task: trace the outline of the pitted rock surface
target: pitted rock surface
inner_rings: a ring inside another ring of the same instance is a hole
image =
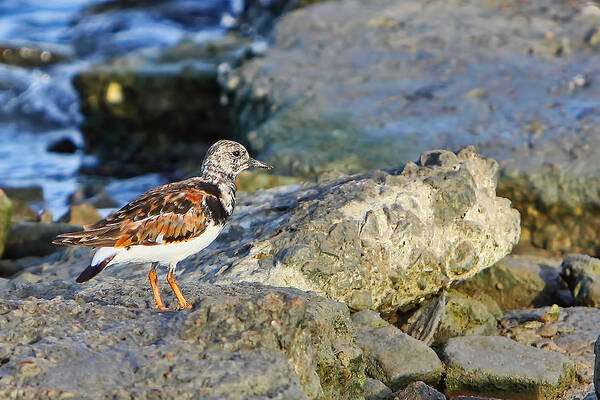
[[[244,284],[221,287],[197,283],[181,285],[195,309],[188,312],[160,312],[148,306],[148,290],[138,278],[127,281],[109,278],[82,286],[63,281],[29,284],[14,280],[0,291],[0,398],[41,398],[128,399],[132,397],[143,399],[157,398],[170,399],[192,398],[213,399],[317,399],[362,399],[364,376],[361,350],[354,344],[354,333],[347,308],[343,304],[290,288],[274,288],[256,284]]]

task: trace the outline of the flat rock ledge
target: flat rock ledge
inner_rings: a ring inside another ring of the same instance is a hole
[[[494,336],[468,336],[449,339],[443,351],[443,357],[446,363],[446,374],[445,383],[447,396],[472,395],[482,397],[493,397],[505,399],[554,399],[574,382],[575,374],[574,363],[561,354],[542,350],[520,344],[507,338]]]
[[[367,309],[391,311],[417,302],[455,281],[468,278],[503,258],[520,239],[520,217],[507,200],[494,195],[498,165],[494,160],[480,157],[471,147],[456,153],[438,150],[423,153],[418,164],[408,163],[402,169],[349,176],[292,191],[279,189],[280,193],[273,196],[254,195],[244,198],[246,207],[236,212],[225,240],[229,240],[228,245],[192,261],[191,277],[221,284],[243,281],[253,281],[275,286],[292,286],[342,301],[354,310]]]
[[[51,399],[66,398],[91,399],[179,399],[359,399],[363,397],[364,369],[361,350],[354,345],[354,334],[347,307],[341,303],[290,288],[275,288],[254,284],[241,284],[221,287],[203,284],[183,287],[195,308],[188,312],[160,312],[147,307],[149,290],[137,279],[127,281],[111,279],[80,286],[61,281],[31,285],[16,282],[0,293],[0,398]]]

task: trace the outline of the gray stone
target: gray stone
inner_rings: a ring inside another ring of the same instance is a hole
[[[369,377],[380,380],[387,386],[393,390],[402,389],[410,383],[420,380],[436,385],[439,381],[442,371],[442,364],[434,351],[422,342],[407,335],[398,329],[388,324],[384,326],[376,326],[382,324],[375,318],[365,318],[361,316],[352,318],[357,330],[357,343],[363,351],[366,363],[366,372]],[[367,313],[367,310],[360,313]]]
[[[83,286],[64,281],[32,284],[14,281],[0,290],[0,351],[2,382],[0,397],[14,396],[56,398],[67,395],[77,398],[159,398],[256,399],[362,399],[364,380],[362,353],[354,344],[354,332],[347,309],[343,304],[291,288],[273,288],[255,284],[221,286],[181,283],[182,288],[195,308],[188,312],[162,312],[154,310],[146,279],[137,278],[128,280],[113,279],[92,281]]]
[[[15,199],[26,203],[30,203],[35,202],[40,203],[44,201],[43,191],[42,187],[38,186],[22,187],[1,187],[0,189],[4,191],[7,196],[11,199]]]
[[[367,378],[365,382],[365,387],[364,392],[365,400],[389,400],[392,396],[392,390],[380,381],[375,379]]]
[[[410,384],[407,388],[400,393],[394,397],[394,400],[445,400],[446,398],[442,393],[422,382],[418,381]]]
[[[259,206],[245,208],[234,217],[230,237],[226,232],[224,240],[233,239],[236,249],[244,248],[243,253],[213,253],[215,258],[197,257],[195,263],[212,266],[203,270],[209,274],[202,278],[213,282],[258,281],[277,286],[290,285],[331,297],[352,305],[368,291],[372,310],[389,311],[414,303],[453,281],[468,278],[506,255],[519,238],[519,217],[506,200],[494,196],[495,162],[481,158],[469,148],[458,153],[456,164],[428,167],[407,164],[401,171],[379,171],[363,175],[344,177],[270,199],[253,199],[251,203]],[[279,204],[286,198],[295,198],[295,206],[282,212],[269,212],[266,204]]]
[[[351,318],[355,326],[359,326],[362,329],[368,329],[382,327],[387,326],[390,324],[383,319],[382,319],[378,313],[374,311],[370,310],[365,310],[352,314]]]
[[[469,394],[480,396],[499,397],[505,399],[550,399],[555,398],[572,384],[575,376],[574,364],[566,357],[558,353],[536,349],[529,346],[525,346],[504,337],[471,336],[453,338],[448,341],[443,350],[443,355],[446,365],[445,392],[448,397],[457,394]]]
[[[450,338],[460,336],[485,335],[493,335],[497,334],[495,315],[491,314],[484,304],[458,292],[451,290],[438,299],[432,301],[417,310],[401,328],[412,336],[421,340],[430,345],[438,346],[444,343]]]
[[[581,305],[593,307],[600,307],[600,260],[585,255],[577,254],[572,254],[565,257],[561,265],[562,271],[561,275],[564,280],[573,294],[574,300],[577,305]]]
[[[81,226],[59,223],[53,224],[37,222],[23,222],[11,225],[6,244],[4,258],[14,259],[32,256],[42,256],[50,254],[61,248],[50,242],[60,233],[70,232],[81,229]]]
[[[13,210],[13,206],[10,200],[0,188],[0,256],[1,258],[5,250],[6,243],[9,232]]]
[[[457,290],[470,296],[477,296],[484,294],[493,300],[503,310],[510,310],[524,308],[532,306],[536,307],[549,306],[558,302],[562,307],[572,305],[566,298],[567,304],[561,304],[561,291],[559,262],[551,259],[536,256],[518,255],[509,255],[492,267],[482,271],[473,277],[456,286]]]

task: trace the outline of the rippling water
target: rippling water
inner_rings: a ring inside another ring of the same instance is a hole
[[[19,187],[40,186],[44,188],[45,206],[57,218],[67,211],[67,197],[76,190],[84,178],[77,176],[77,171],[83,162],[89,162],[81,152],[73,154],[60,154],[47,152],[48,145],[58,139],[67,137],[80,146],[83,140],[78,127],[81,120],[77,95],[71,83],[73,75],[91,64],[112,57],[143,49],[175,45],[183,39],[200,42],[220,37],[242,5],[241,0],[203,0],[145,1],[146,6],[123,9],[110,8],[107,1],[73,0],[5,0],[0,3],[0,46],[21,46],[42,47],[67,57],[67,61],[43,68],[23,68],[0,63],[0,187]],[[120,182],[112,181],[106,189],[118,202],[123,203],[162,181],[157,175],[148,175]]]

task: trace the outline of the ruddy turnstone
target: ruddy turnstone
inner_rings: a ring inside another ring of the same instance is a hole
[[[149,278],[157,309],[166,310],[158,288],[156,268],[159,264],[168,266],[167,280],[179,303],[177,309],[191,308],[174,279],[177,262],[200,251],[213,242],[223,229],[234,208],[236,200],[236,176],[246,168],[255,167],[271,169],[269,165],[251,158],[244,146],[234,141],[220,140],[210,147],[202,164],[201,176],[156,187],[135,199],[107,218],[85,227],[83,231],[61,234],[54,240],[54,244],[97,247],[91,263],[75,281],[81,283],[91,279],[109,265],[128,263],[151,263]]]

